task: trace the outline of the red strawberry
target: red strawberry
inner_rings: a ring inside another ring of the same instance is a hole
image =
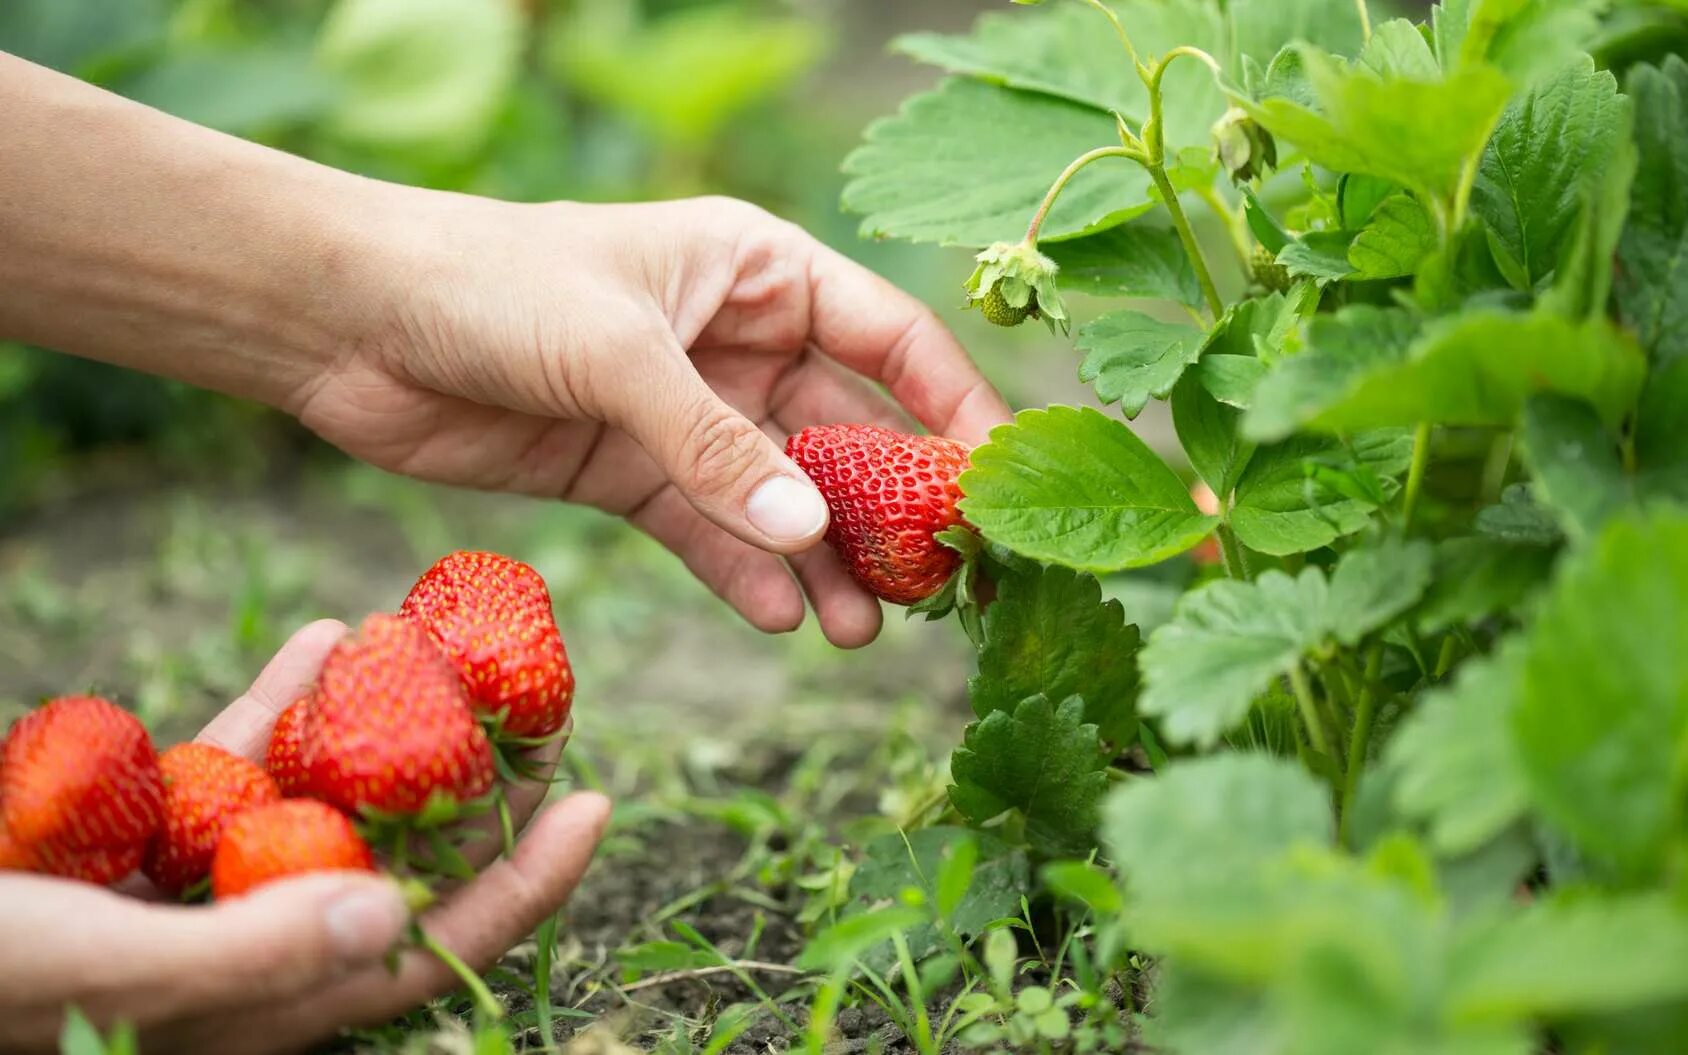
[[[0,872],[30,872],[38,870],[38,862],[34,854],[24,844],[13,837],[4,822],[3,816],[0,816]]]
[[[419,625],[394,615],[370,615],[356,633],[341,640],[325,659],[313,703],[306,712],[302,737],[304,766],[309,792],[315,797],[354,814],[366,807],[390,814],[415,814],[436,794],[462,803],[488,792],[495,778],[491,746],[468,704],[457,672]]]
[[[65,851],[49,845],[33,847],[35,870],[44,874],[81,881],[102,886],[109,886],[129,876],[141,865],[146,849],[144,842],[122,846],[81,851]]]
[[[303,765],[302,740],[305,718],[314,694],[308,691],[282,711],[274,726],[266,753],[265,767],[283,796],[298,797],[306,794],[306,776]]]
[[[503,714],[502,732],[517,737],[545,736],[560,729],[569,714],[574,686],[572,671],[554,618],[550,596],[544,581],[532,567],[513,559],[489,552],[458,551],[445,556],[422,575],[406,597],[398,613],[423,625],[459,671],[474,708],[489,715]]]
[[[0,751],[0,807],[14,839],[35,848],[50,844],[62,852],[144,845],[157,829],[163,813],[163,793],[155,750],[144,727],[134,716],[99,697],[74,696],[55,699],[17,721]]]
[[[280,800],[281,794],[271,777],[251,761],[209,744],[188,743],[169,748],[160,757],[159,764],[165,787],[164,824],[149,846],[142,868],[149,879],[165,893],[178,895],[208,875],[221,832],[233,817],[249,809]]]
[[[327,805],[313,800],[295,799],[259,806],[232,818],[224,828],[211,865],[212,889],[216,899],[234,898],[277,879],[320,871],[374,871],[372,852],[347,817]]]
[[[860,584],[878,597],[897,604],[913,604],[937,593],[959,566],[960,556],[934,539],[936,532],[964,523],[955,505],[961,496],[955,480],[968,464],[969,448],[949,439],[910,435],[874,425],[831,425],[806,428],[788,440],[786,453],[810,476],[827,502],[832,518],[826,538]]]

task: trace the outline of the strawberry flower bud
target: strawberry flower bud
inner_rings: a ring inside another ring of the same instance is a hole
[[[967,307],[979,307],[988,321],[1000,326],[1015,326],[1028,317],[1042,318],[1053,333],[1058,325],[1063,335],[1070,329],[1070,320],[1056,284],[1058,264],[1039,252],[1034,243],[1023,241],[1017,243],[998,242],[976,255],[977,267],[964,284],[968,297]]]
[[[1277,159],[1275,142],[1270,133],[1242,109],[1231,106],[1212,127],[1216,157],[1234,183],[1240,183],[1262,176],[1268,168],[1275,167]]]

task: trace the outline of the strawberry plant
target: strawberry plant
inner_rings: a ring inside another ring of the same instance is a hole
[[[845,166],[865,235],[975,248],[978,267],[957,292],[999,325],[1045,320],[1050,369],[1076,369],[1102,407],[1027,408],[971,453],[957,509],[982,542],[939,536],[994,580],[968,693],[976,716],[955,754],[929,866],[906,854],[904,904],[865,906],[811,946],[812,961],[883,973],[890,944],[910,971],[910,904],[934,903],[955,941],[926,949],[970,978],[964,1044],[1117,1049],[1121,1016],[1141,1041],[1170,1052],[1669,1052],[1688,1031],[1688,815],[1688,69],[1678,15],[1640,2],[1444,0],[1422,22],[1374,17],[1363,0],[1054,0],[984,16],[966,36],[910,35],[897,48],[950,76],[874,125]],[[1004,923],[962,908],[1021,860],[1020,951],[995,939],[988,972],[965,944]],[[1017,1002],[1007,980],[1027,972],[1082,998]],[[1132,426],[1156,402],[1181,451],[1151,447]],[[900,886],[881,869],[862,868],[852,885]],[[1179,592],[1168,613],[1143,602],[1151,590]],[[1190,558],[1212,539],[1219,562]]]

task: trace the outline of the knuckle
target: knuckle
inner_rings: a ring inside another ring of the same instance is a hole
[[[717,492],[729,489],[756,465],[762,441],[761,433],[746,420],[723,407],[716,406],[701,410],[693,418],[680,452],[695,487],[706,492]]]

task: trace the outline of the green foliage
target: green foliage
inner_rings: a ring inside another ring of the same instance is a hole
[[[957,749],[950,764],[955,783],[950,788],[951,801],[966,819],[980,825],[1014,809],[1020,815],[1029,844],[1041,853],[1078,853],[1091,841],[1097,804],[1106,788],[1106,755],[1101,749],[1096,725],[1085,723],[1085,701],[1075,696],[1053,706],[1046,697],[1033,695],[1011,710],[996,710],[968,727],[963,746]]]

